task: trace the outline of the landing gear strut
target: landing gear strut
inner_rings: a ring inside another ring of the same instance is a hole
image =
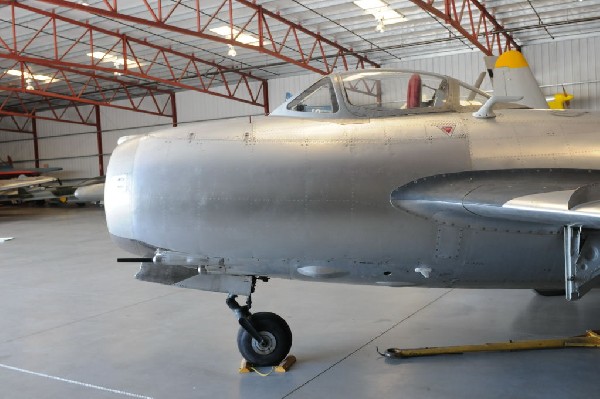
[[[234,313],[240,325],[237,338],[238,349],[244,358],[250,363],[256,366],[273,366],[278,364],[283,361],[288,354],[292,344],[292,333],[289,327],[283,318],[274,313],[266,312],[261,312],[253,314],[250,311],[252,302],[250,293],[247,300],[246,305],[242,306],[236,301],[237,295],[230,294],[226,300],[226,304]],[[254,292],[256,278],[253,278],[252,287],[252,292]]]

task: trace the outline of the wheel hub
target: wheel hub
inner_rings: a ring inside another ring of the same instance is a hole
[[[277,341],[274,335],[266,331],[262,331],[258,333],[263,337],[264,345],[252,338],[252,347],[254,351],[258,354],[263,355],[267,355],[273,352],[277,345]]]

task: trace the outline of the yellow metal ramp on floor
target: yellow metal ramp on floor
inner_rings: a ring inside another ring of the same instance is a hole
[[[600,347],[600,331],[596,330],[588,330],[584,335],[566,338],[517,341],[513,341],[472,345],[449,346],[443,347],[430,347],[410,349],[389,348],[382,354],[389,358],[405,358],[451,354],[460,354],[474,352],[491,352],[514,351],[569,348],[576,347]]]

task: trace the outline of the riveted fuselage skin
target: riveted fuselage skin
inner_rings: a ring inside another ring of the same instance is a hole
[[[396,209],[390,203],[390,195],[395,189],[417,179],[447,173],[483,170],[545,168],[600,169],[599,119],[590,112],[504,109],[494,119],[474,119],[470,112],[450,112],[371,119],[325,121],[278,117],[243,118],[187,125],[124,140],[113,153],[107,173],[105,203],[109,232],[120,246],[138,255],[152,256],[157,249],[179,252],[219,264],[224,273],[391,286],[546,288],[560,288],[565,284],[562,226],[481,219],[453,222],[451,218],[426,218]]]

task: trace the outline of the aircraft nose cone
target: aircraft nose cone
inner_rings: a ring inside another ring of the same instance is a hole
[[[126,242],[134,237],[133,224],[134,213],[133,204],[133,200],[135,195],[132,180],[135,158],[140,139],[130,139],[117,146],[111,156],[107,170],[104,191],[104,203],[107,225],[110,234],[118,245],[124,249],[131,250]]]

